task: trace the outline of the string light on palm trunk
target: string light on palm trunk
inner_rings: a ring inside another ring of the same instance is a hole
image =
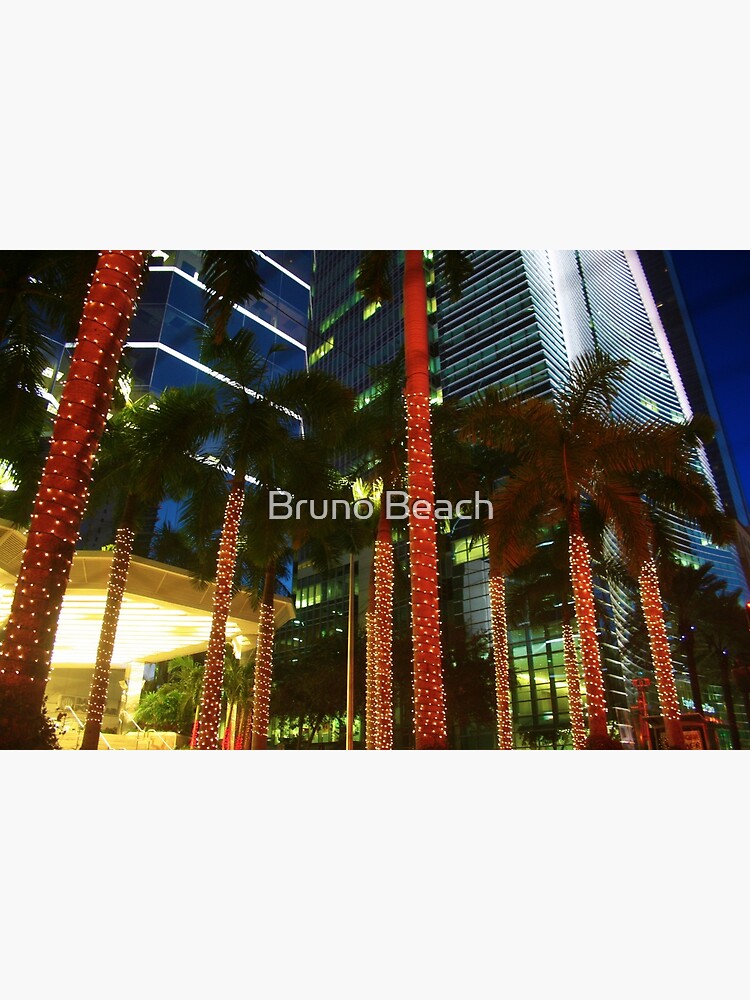
[[[212,623],[206,655],[198,721],[198,729],[195,741],[195,749],[218,750],[218,734],[221,711],[221,702],[226,642],[226,628],[232,596],[232,585],[236,561],[238,532],[244,501],[244,477],[238,475],[232,485],[227,502],[219,549],[212,612]]]
[[[254,705],[252,725],[253,741],[253,749],[264,749],[267,743],[267,739],[270,709],[271,684],[273,665],[274,610],[272,602],[261,604],[259,629],[256,652],[253,701]]]
[[[644,563],[639,578],[639,585],[643,612],[648,632],[660,709],[664,721],[667,741],[673,749],[684,749],[685,745],[680,718],[680,707],[675,684],[671,657],[664,619],[663,607],[656,568],[653,560],[649,559]]]
[[[108,583],[107,596],[96,657],[96,664],[90,690],[86,722],[87,733],[91,733],[92,748],[96,747],[106,704],[114,647],[121,608],[129,571],[129,567],[135,536],[134,531],[127,527],[121,527],[116,530],[115,546]],[[87,741],[84,737],[84,748]]]
[[[505,581],[502,575],[492,574],[489,579],[489,593],[491,614],[493,659],[495,668],[497,729],[498,733],[498,748],[504,750],[513,750],[513,736],[510,691],[508,642],[505,588]]]
[[[570,565],[576,615],[580,637],[589,721],[590,735],[597,738],[607,738],[606,703],[597,630],[597,618],[593,595],[593,587],[588,546],[582,535],[573,532],[570,536]]]
[[[585,750],[586,742],[586,736],[583,713],[578,665],[572,627],[564,622],[562,629],[564,664],[568,694],[569,714],[571,725],[571,730],[574,750]]]
[[[376,681],[377,676],[376,665],[376,641],[377,619],[374,611],[366,611],[366,702],[365,709],[366,715],[365,738],[365,745],[367,750],[376,749],[376,734],[379,728],[379,719],[378,702],[379,694]]]
[[[429,399],[421,394],[407,393],[405,398],[407,415],[408,490],[410,502],[409,535],[411,577],[411,612],[414,670],[414,716],[416,749],[443,749],[448,745],[442,668],[437,576],[437,546],[434,513],[434,486],[431,444]],[[429,517],[416,517],[413,507],[419,500],[428,505]]]
[[[0,659],[0,671],[4,682],[13,677],[38,689],[40,707],[42,690],[48,679],[54,638],[83,514],[87,504],[93,459],[106,421],[119,362],[142,283],[146,251],[102,251],[88,289],[69,371],[66,379],[35,504]]]
[[[394,560],[390,532],[386,531],[376,541],[374,558],[375,580],[375,602],[373,648],[373,656],[378,709],[374,739],[374,749],[393,749],[392,646]]]

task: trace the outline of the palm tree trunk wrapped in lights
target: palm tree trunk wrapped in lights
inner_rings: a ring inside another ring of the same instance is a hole
[[[95,668],[91,684],[84,733],[80,750],[97,750],[109,684],[114,646],[124,592],[127,582],[135,535],[133,528],[135,509],[135,498],[131,495],[126,499],[125,510],[115,536],[115,544],[110,572],[102,625],[97,651]]]
[[[639,577],[639,585],[641,601],[648,634],[660,708],[665,727],[666,740],[670,749],[686,750],[680,718],[680,709],[675,684],[671,657],[664,619],[664,613],[656,567],[652,559],[648,559],[644,564]]]
[[[607,727],[606,702],[597,629],[597,622],[588,545],[582,534],[578,507],[574,503],[569,516],[570,558],[571,580],[580,638],[589,722],[589,747],[598,750],[612,744]]]
[[[375,602],[374,618],[369,623],[373,628],[373,683],[376,690],[377,714],[374,737],[374,749],[393,750],[393,696],[392,659],[394,556],[391,526],[385,515],[385,504],[382,503],[374,554]]]
[[[365,712],[366,716],[365,737],[365,746],[367,750],[376,749],[376,734],[379,727],[378,692],[376,683],[375,634],[377,626],[375,611],[366,611],[366,697]],[[369,593],[373,593],[372,582]]]
[[[508,637],[505,592],[505,579],[497,564],[496,546],[490,543],[489,595],[492,632],[492,652],[495,671],[498,748],[502,750],[513,750],[513,734],[510,689]]]
[[[26,745],[26,734],[40,716],[59,616],[90,485],[93,461],[107,418],[118,366],[138,297],[147,255],[145,251],[102,251],[90,285],[37,496],[0,659],[0,702],[8,698],[13,702],[12,713],[6,713],[0,704],[0,715],[12,717],[12,724],[4,724],[3,744],[16,749]]]
[[[276,564],[272,560],[266,569],[260,615],[260,620],[256,652],[253,695],[252,750],[262,750],[267,748],[268,730],[270,710],[271,685],[273,664],[274,624],[275,617],[274,606],[274,598],[276,578]]]
[[[212,625],[205,660],[204,676],[200,702],[195,748],[201,750],[216,750],[218,746],[218,735],[221,712],[222,687],[226,645],[226,628],[232,594],[232,586],[236,560],[239,527],[245,496],[245,474],[238,471],[233,480],[227,501],[217,560],[217,568],[212,611]]]
[[[405,339],[408,491],[410,503],[409,520],[409,544],[413,646],[415,749],[447,749],[447,733],[441,656],[436,529],[434,514],[434,489],[430,419],[429,352],[425,283],[422,251],[406,250],[405,255],[404,282],[404,335]],[[415,504],[419,507],[419,517],[415,512]]]
[[[573,746],[577,750],[584,750],[586,746],[586,734],[583,714],[578,663],[572,628],[570,622],[570,613],[568,601],[564,600],[562,629],[564,665],[568,695],[569,713]]]

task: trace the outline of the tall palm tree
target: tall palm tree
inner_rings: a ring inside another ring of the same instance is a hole
[[[563,664],[565,673],[573,747],[578,751],[586,748],[586,734],[581,696],[579,667],[573,629],[574,612],[571,585],[568,538],[562,525],[556,527],[534,551],[532,557],[514,572],[508,604],[512,619],[518,623],[539,620],[549,621],[551,617],[560,621],[561,635],[563,643]],[[598,576],[609,577],[613,568],[604,562],[596,539],[585,524],[587,537],[594,553]]]
[[[168,389],[157,399],[147,394],[112,416],[104,434],[94,475],[93,495],[101,502],[114,499],[122,505],[117,529],[101,632],[89,697],[86,723],[81,750],[97,750],[110,676],[112,657],[123,596],[126,586],[140,508],[156,506],[165,499],[182,500],[189,492],[204,489],[207,481],[219,474],[217,469],[198,460],[200,450],[213,432],[209,416],[216,410],[213,386],[197,386],[192,388]]]
[[[247,477],[253,477],[265,490],[282,488],[289,455],[296,454],[293,444],[300,435],[300,420],[304,426],[305,439],[332,447],[340,435],[352,406],[352,394],[332,378],[318,371],[270,375],[268,362],[257,355],[252,332],[243,329],[232,338],[218,343],[210,330],[203,344],[204,357],[228,379],[220,387],[221,441],[219,460],[223,468],[232,470],[219,543],[211,629],[208,645],[196,743],[196,749],[216,749],[221,706],[221,694],[227,619],[237,556],[240,527],[247,488]],[[272,627],[272,600],[265,594],[261,607],[260,636],[266,637]],[[258,731],[263,710],[256,690],[253,715],[253,731]],[[265,674],[258,664],[259,652],[256,656],[256,679]],[[276,578],[269,561],[267,577]]]
[[[366,618],[369,654],[368,661],[366,703],[367,749],[393,749],[393,668],[392,661],[394,562],[393,527],[387,516],[386,494],[402,485],[406,460],[406,423],[403,405],[404,375],[403,355],[399,354],[391,363],[372,369],[370,375],[373,393],[370,399],[355,411],[350,440],[352,448],[360,457],[352,473],[372,490],[381,492],[372,566],[371,604]]]
[[[406,250],[404,254],[403,290],[404,308],[404,339],[406,374],[407,446],[407,478],[410,503],[409,536],[414,665],[414,712],[416,749],[445,749],[447,745],[444,691],[441,662],[436,525],[433,513],[435,500],[430,412],[429,349],[427,313],[427,294],[422,250]],[[356,286],[371,303],[392,299],[392,286],[389,274],[390,251],[370,251],[363,256]],[[472,265],[463,251],[443,251],[445,273],[452,297],[459,297],[461,284],[472,272]],[[429,517],[415,515],[414,505],[420,501],[418,512],[429,510]]]
[[[20,748],[27,744],[25,733],[34,730],[42,705],[59,615],[68,579],[79,528],[87,500],[93,460],[102,434],[113,390],[115,376],[141,284],[146,257],[145,251],[113,251],[100,253],[86,299],[75,346],[53,430],[48,455],[37,494],[0,659],[0,727],[0,746]]]
[[[597,632],[589,549],[582,530],[580,511],[583,498],[589,496],[595,503],[611,473],[617,468],[622,453],[612,448],[612,441],[603,439],[602,399],[608,396],[625,363],[586,357],[573,367],[569,391],[554,400],[517,395],[493,386],[468,403],[464,433],[471,439],[514,456],[514,465],[493,502],[493,518],[502,537],[512,540],[523,536],[524,526],[531,521],[554,524],[563,519],[568,527],[571,579],[580,637],[589,716],[589,747],[612,748],[607,728],[606,705]],[[521,566],[527,553],[506,552],[507,570]]]
[[[358,456],[350,471],[371,493],[379,509],[375,528],[371,591],[371,607],[367,622],[370,641],[370,669],[367,676],[367,717],[368,749],[393,749],[393,611],[395,572],[394,526],[388,516],[387,494],[406,485],[407,439],[406,415],[403,404],[405,380],[404,357],[401,351],[391,362],[370,369],[371,396],[355,411],[351,432],[347,437],[349,449]],[[441,498],[449,499],[465,496],[479,476],[466,448],[457,439],[458,407],[446,401],[431,414],[435,478]]]
[[[283,565],[305,548],[306,557],[319,571],[326,571],[339,561],[344,551],[354,551],[362,546],[364,523],[324,518],[319,519],[314,511],[322,511],[326,502],[334,500],[352,501],[352,489],[330,466],[333,448],[338,438],[313,424],[306,430],[305,437],[290,441],[283,455],[274,460],[276,473],[293,496],[305,495],[309,503],[292,521],[269,520],[268,488],[261,486],[253,491],[248,520],[250,528],[242,556],[261,573],[262,589],[260,624],[256,649],[253,694],[252,749],[266,749],[271,701],[274,652],[274,610],[273,601],[278,575]],[[330,382],[330,404],[339,410],[341,419],[340,430],[344,433],[353,403],[351,395],[338,384]]]
[[[669,514],[699,530],[714,544],[723,545],[730,541],[734,534],[731,520],[721,508],[715,491],[705,478],[697,461],[698,449],[713,436],[713,425],[708,417],[698,416],[685,423],[648,425],[644,430],[644,442],[649,441],[654,453],[651,468],[644,468],[632,475],[632,481],[641,498],[641,504],[616,512],[614,528],[621,541],[621,549],[638,580],[639,594],[647,628],[661,713],[664,719],[667,744],[674,749],[685,749],[680,720],[680,709],[675,686],[659,574],[660,566],[668,587],[677,544],[673,529],[664,515]],[[685,652],[697,712],[702,710],[700,687],[691,644],[690,629],[679,633],[685,636]]]

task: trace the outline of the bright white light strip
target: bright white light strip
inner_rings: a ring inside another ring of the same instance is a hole
[[[307,354],[306,346],[301,343],[250,311],[244,307],[235,304],[233,308],[244,315],[258,323],[302,350]],[[167,266],[160,266],[151,266],[148,270],[156,272],[172,272],[178,275],[204,290],[207,290],[207,286],[196,277],[192,277],[180,269],[171,265]]]
[[[264,260],[272,265],[299,284],[307,290],[310,291],[310,285],[305,282],[300,278],[285,268],[276,261],[266,255],[262,251],[256,250],[251,251]]]
[[[244,389],[250,395],[256,398],[262,398],[256,391],[243,386],[237,382],[165,344],[158,341],[154,342],[128,341],[125,346],[129,348],[145,348],[161,350],[202,372],[228,384],[236,388]]]
[[[193,613],[175,608],[164,608],[152,602],[124,597],[112,663],[119,664],[146,658],[156,652],[168,655],[171,649],[207,644],[211,629],[211,616],[209,612]],[[75,664],[90,665],[95,662],[106,595],[73,595],[64,598],[51,664]],[[227,623],[227,641],[240,634],[239,626],[230,619]],[[144,630],[149,637],[145,645],[140,637]],[[0,591],[0,605],[4,595]]]
[[[124,347],[129,348],[145,348],[161,350],[202,372],[239,389],[244,389],[245,392],[254,397],[260,399],[264,398],[261,394],[235,381],[163,343],[158,341],[150,342],[128,341]],[[302,423],[302,417],[287,408],[279,406],[278,409]]]
[[[692,419],[693,411],[672,351],[671,346],[637,252],[625,249],[624,254],[647,314],[684,416],[688,420]],[[701,444],[697,449],[705,477],[719,501],[718,489],[704,448]]]
[[[641,298],[673,385],[684,416],[688,420],[693,417],[693,411],[673,355],[671,347],[638,255],[636,251],[625,250],[624,254],[631,271],[636,287]]]

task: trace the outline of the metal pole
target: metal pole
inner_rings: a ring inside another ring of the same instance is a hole
[[[349,562],[349,591],[348,626],[347,673],[346,750],[353,750],[354,693],[354,659],[355,637],[354,592],[354,555],[352,551]]]

